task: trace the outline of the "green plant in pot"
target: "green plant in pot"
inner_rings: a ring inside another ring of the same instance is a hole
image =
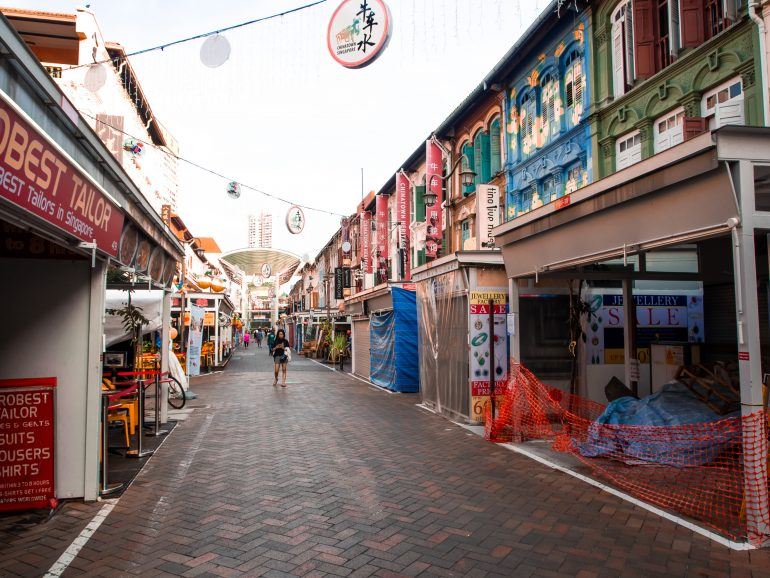
[[[332,340],[330,345],[329,356],[329,360],[333,363],[337,363],[342,355],[343,355],[347,346],[347,337],[343,334],[337,334]]]

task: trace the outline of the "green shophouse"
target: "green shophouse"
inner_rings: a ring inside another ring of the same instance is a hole
[[[762,125],[762,97],[757,28],[746,14],[746,0],[611,0],[593,4],[593,52],[592,113],[589,120],[593,143],[594,175],[597,180],[652,156],[708,130],[729,124]]]

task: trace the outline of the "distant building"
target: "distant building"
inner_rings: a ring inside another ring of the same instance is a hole
[[[257,215],[249,215],[248,230],[248,246],[251,248],[272,248],[272,214],[268,212],[261,212]]]

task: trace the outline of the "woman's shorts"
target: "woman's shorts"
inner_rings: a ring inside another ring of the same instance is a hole
[[[287,363],[288,359],[287,355],[283,354],[285,355],[278,355],[274,356],[274,363],[282,365]]]

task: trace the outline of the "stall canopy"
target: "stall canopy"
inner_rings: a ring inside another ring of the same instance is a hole
[[[414,393],[419,391],[419,349],[417,345],[418,335],[416,297],[415,291],[392,287],[393,310],[372,314],[370,323],[371,357],[371,381],[377,385],[400,393]]]
[[[143,333],[147,334],[160,329],[162,324],[162,305],[163,291],[135,290],[131,292],[131,305],[141,309],[141,313],[150,321],[143,329]],[[105,341],[107,347],[131,338],[130,333],[123,327],[123,319],[118,315],[106,315],[104,327]],[[124,290],[107,290],[105,308],[107,310],[119,310],[125,308],[128,304],[128,298],[129,292]]]

